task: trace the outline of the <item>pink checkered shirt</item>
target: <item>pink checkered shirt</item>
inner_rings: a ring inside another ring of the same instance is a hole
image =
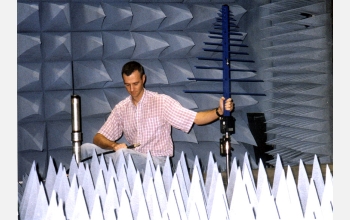
[[[114,141],[118,139],[124,134],[127,141],[131,144],[141,143],[141,145],[134,150],[144,153],[150,152],[152,156],[173,156],[173,144],[171,136],[171,126],[187,133],[190,131],[197,113],[195,111],[184,108],[178,101],[165,94],[160,94],[145,89],[142,99],[138,103],[136,107],[133,103],[130,96],[120,102],[115,106],[107,120],[98,132],[102,134],[107,138]]]

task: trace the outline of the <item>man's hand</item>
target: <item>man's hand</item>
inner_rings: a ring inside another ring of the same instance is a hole
[[[225,97],[221,97],[219,101],[219,105],[218,112],[221,116],[222,115],[224,114],[223,105],[224,101],[225,101],[225,110],[230,112],[235,110],[234,109],[235,105],[232,99],[233,98],[230,98],[226,99],[226,102],[225,99]]]
[[[112,149],[115,151],[116,151],[123,148],[127,148],[127,145],[124,143],[116,143],[116,142],[112,145]]]
[[[224,109],[223,111],[224,106],[224,102],[225,98],[223,97],[221,97],[219,101],[219,106],[220,107],[205,111],[201,111],[197,113],[195,119],[194,118],[194,123],[197,125],[204,125],[213,122],[215,119],[216,121],[221,114],[221,117],[224,113]],[[230,112],[234,110],[234,103],[232,99],[233,98],[228,98],[225,102],[225,110],[230,111]]]
[[[108,139],[103,135],[99,133],[96,133],[93,139],[93,143],[98,146],[102,148],[103,149],[109,150],[113,150],[115,151],[122,148],[127,148],[127,145],[124,143],[117,143]]]

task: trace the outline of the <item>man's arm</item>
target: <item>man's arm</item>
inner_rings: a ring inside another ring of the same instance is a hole
[[[215,109],[204,111],[198,112],[195,117],[194,122],[197,125],[204,125],[210,123],[219,118],[219,117],[216,112],[216,107]],[[226,110],[231,112],[234,108],[234,104],[231,98],[228,98],[225,102],[225,110]],[[225,99],[224,97],[221,97],[219,101],[219,106],[217,110],[220,115],[223,115],[224,112],[223,107],[223,103]]]
[[[115,151],[122,148],[127,148],[127,145],[124,143],[117,143],[108,139],[103,135],[97,132],[93,139],[93,143],[98,146],[104,149],[109,150],[113,150]]]

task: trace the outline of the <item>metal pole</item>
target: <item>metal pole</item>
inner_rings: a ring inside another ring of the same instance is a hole
[[[75,157],[77,163],[80,163],[81,159],[81,148],[82,140],[81,121],[81,111],[80,96],[78,95],[72,95],[71,98],[71,112],[72,128],[71,139],[72,141],[73,153]]]
[[[230,92],[231,92],[230,71],[230,34],[229,9],[228,5],[223,5],[222,8],[222,43],[223,55],[222,59],[223,71],[223,94],[225,98],[225,100],[231,97]],[[229,179],[230,169],[229,170],[230,164],[230,153],[231,149],[230,140],[230,134],[226,128],[225,131],[221,131],[225,133],[225,146],[226,162],[227,180]],[[226,124],[226,118],[232,117],[231,112],[224,109],[224,119]]]
[[[226,153],[226,164],[227,180],[227,184],[228,182],[228,181],[230,173],[230,154],[231,146],[230,139],[230,135],[227,131],[226,133],[225,149]]]

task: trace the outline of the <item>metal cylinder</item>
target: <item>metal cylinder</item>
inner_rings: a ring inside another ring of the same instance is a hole
[[[82,139],[81,120],[81,109],[80,96],[78,95],[74,95],[74,93],[71,97],[71,113],[72,131],[71,136],[73,151],[77,163],[80,163],[81,159],[81,146],[83,138]]]

